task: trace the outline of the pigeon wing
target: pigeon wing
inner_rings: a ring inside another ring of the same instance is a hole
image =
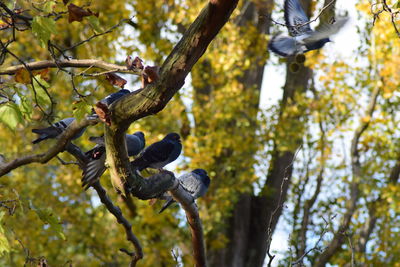
[[[309,37],[308,37],[303,40],[305,43],[314,42],[318,41],[322,39],[327,38],[332,35],[337,33],[347,22],[349,18],[341,18],[336,20],[333,24],[325,23],[318,27],[318,28],[315,32],[311,33]]]
[[[82,182],[82,186],[86,190],[94,183],[99,179],[106,169],[105,165],[106,155],[105,151],[105,147],[101,146],[99,146],[91,151],[92,155],[91,159],[83,171],[83,176],[81,180]]]
[[[148,162],[152,163],[163,162],[167,160],[174,149],[174,144],[171,142],[167,140],[162,140],[158,142],[153,144],[146,149],[143,153],[143,158]]]
[[[268,45],[269,50],[281,56],[286,57],[296,54],[297,50],[296,40],[292,37],[285,36],[279,35],[275,35],[270,41]]]
[[[298,0],[286,0],[284,4],[284,12],[285,22],[292,37],[293,36],[297,36],[302,34],[307,33],[312,31],[308,23],[309,22],[309,18],[307,16]]]

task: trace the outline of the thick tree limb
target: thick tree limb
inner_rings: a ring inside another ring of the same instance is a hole
[[[129,95],[115,102],[110,108],[111,126],[105,126],[105,135],[107,156],[113,183],[117,190],[126,195],[128,187],[131,194],[143,199],[149,198],[161,193],[161,186],[154,187],[149,185],[159,185],[159,181],[153,182],[154,176],[149,179],[143,179],[131,170],[130,164],[125,145],[125,132],[131,123],[141,118],[161,111],[171,99],[176,92],[183,86],[186,77],[194,65],[203,54],[210,43],[228,19],[239,1],[220,0],[220,1],[213,0],[204,8],[165,61],[161,68],[159,80],[146,86],[141,92]],[[188,219],[191,226],[193,246],[195,256],[196,266],[206,266],[201,224],[197,214],[189,212]],[[176,179],[172,175],[159,175],[166,178],[161,182],[168,184]],[[185,206],[185,202],[181,204]]]
[[[65,60],[51,61],[50,60],[42,61],[27,63],[26,64],[29,70],[39,70],[49,68],[69,67],[78,68],[97,68],[102,69],[107,71],[100,74],[114,72],[135,74],[139,75],[141,71],[137,70],[129,70],[126,66],[118,65],[102,61],[103,60],[89,59],[80,59],[82,60],[74,59],[69,60]],[[20,69],[25,68],[23,64],[9,67],[0,70],[0,75],[13,75]]]
[[[43,164],[46,163],[54,157],[60,152],[64,151],[71,138],[83,128],[97,123],[97,120],[91,119],[84,119],[79,122],[75,121],[62,133],[58,139],[56,144],[50,148],[47,152],[39,154],[32,155],[21,157],[7,163],[2,164],[0,171],[0,177],[8,173],[12,170],[24,165],[32,163],[39,163]]]

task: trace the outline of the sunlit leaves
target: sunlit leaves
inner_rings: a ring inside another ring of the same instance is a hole
[[[40,77],[40,75],[37,75],[33,81],[33,86],[31,86],[32,89],[34,93],[34,98],[37,102],[38,105],[42,107],[46,107],[50,105],[51,101],[49,94],[47,90],[50,86],[45,80]]]
[[[87,19],[92,27],[96,33],[99,33],[103,31],[100,25],[100,22],[98,16],[90,15],[92,16],[88,16]]]
[[[57,34],[56,25],[56,23],[53,18],[41,17],[42,16],[37,16],[33,18],[32,25],[32,31],[38,40],[39,39],[40,43],[42,47],[46,47],[47,46],[47,42],[50,40],[51,34]]]
[[[82,100],[74,103],[73,108],[73,114],[75,118],[79,120],[80,119],[84,118],[87,115],[91,113],[92,109],[91,105],[90,105],[86,102]]]
[[[8,102],[8,103],[0,105],[0,121],[2,124],[7,126],[10,130],[14,131],[18,123],[22,123],[23,119],[22,114],[19,108],[16,104],[12,102]]]
[[[0,213],[0,257],[4,255],[6,253],[10,252],[11,248],[7,238],[5,235],[5,231],[3,227],[3,218],[6,212],[2,211]]]

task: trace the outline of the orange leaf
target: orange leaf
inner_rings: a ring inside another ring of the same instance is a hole
[[[34,76],[38,75],[39,74],[42,79],[46,81],[49,81],[50,79],[50,75],[49,70],[51,69],[47,68],[39,71],[35,71],[33,72]]]
[[[128,56],[125,61],[128,69],[130,70],[139,69],[143,69],[143,63],[142,65],[143,60],[138,57],[135,57],[134,61],[130,56]]]
[[[15,74],[15,81],[19,83],[26,84],[30,84],[31,82],[31,77],[29,72],[24,68],[21,68],[17,70]]]

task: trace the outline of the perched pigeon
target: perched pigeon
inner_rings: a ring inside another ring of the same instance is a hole
[[[117,92],[111,94],[107,96],[103,99],[98,102],[100,102],[109,106],[114,102],[123,96],[127,95],[127,94],[131,93],[130,90],[126,89],[122,89]]]
[[[309,19],[300,4],[298,0],[285,0],[284,5],[284,12],[285,22],[291,36],[275,35],[270,41],[268,46],[271,51],[281,56],[286,57],[294,55],[299,53],[303,53],[321,48],[327,43],[331,41],[329,36],[338,32],[348,20],[348,18],[340,18],[332,24],[325,23],[316,30],[312,30],[309,25]]]
[[[39,135],[39,138],[31,142],[34,144],[38,143],[44,140],[49,139],[55,138],[63,132],[75,119],[76,118],[67,118],[62,120],[51,125],[50,127],[38,129],[32,129],[32,132]],[[72,140],[75,139],[79,138],[84,133],[85,129],[84,127],[83,129],[73,136]]]
[[[181,152],[182,148],[181,142],[179,134],[175,133],[168,133],[161,141],[154,143],[145,149],[140,156],[131,162],[131,166],[135,169],[140,171],[146,168],[161,169],[166,165],[172,162],[177,159]]]
[[[104,172],[106,168],[105,165],[106,156],[105,149],[104,137],[92,137],[89,139],[97,144],[93,149],[86,152],[86,155],[90,156],[90,160],[85,169],[83,170],[82,185],[87,190]],[[135,156],[139,154],[143,149],[145,145],[145,138],[143,132],[139,131],[134,133],[133,135],[127,134],[126,137],[126,141],[128,156]]]
[[[208,189],[210,183],[210,179],[207,174],[207,172],[203,169],[196,169],[191,172],[178,177],[179,182],[184,189],[191,194],[194,199],[204,196]],[[170,206],[171,204],[175,202],[173,198],[168,194],[165,198],[166,200],[163,206],[159,212],[160,213]]]

